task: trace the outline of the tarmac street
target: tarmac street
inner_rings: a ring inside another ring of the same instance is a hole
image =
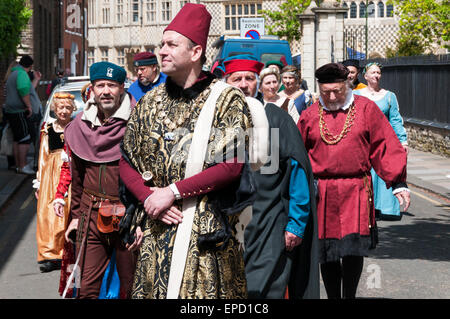
[[[365,258],[364,267],[356,298],[419,299],[450,299],[450,192],[449,181],[450,159],[422,152],[411,150],[408,165],[408,184],[410,188],[412,202],[410,208],[399,221],[378,221],[379,233],[379,244],[369,257]],[[40,273],[36,260],[37,253],[36,238],[36,202],[31,182],[33,178],[7,171],[4,157],[0,157],[0,299],[56,299],[61,298],[58,293],[60,270],[47,273]],[[321,298],[325,299],[326,295],[322,282],[321,287]]]

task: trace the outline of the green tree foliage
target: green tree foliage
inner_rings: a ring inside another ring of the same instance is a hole
[[[264,18],[270,20],[265,23],[269,34],[276,35],[281,38],[285,38],[289,41],[301,39],[301,26],[300,21],[297,16],[303,13],[310,4],[312,0],[287,0],[279,5],[279,10],[261,10],[260,12],[264,17]],[[321,1],[316,1],[317,3]]]
[[[0,0],[0,58],[6,58],[17,53],[17,48],[21,40],[21,32],[26,26],[32,14],[32,10],[26,7],[26,0]]]
[[[396,42],[396,49],[388,48],[386,50],[386,57],[389,58],[400,56],[410,56],[423,55],[425,52],[425,47],[420,38],[413,36],[409,37],[400,37]]]
[[[416,48],[422,46],[424,50],[430,49],[433,43],[449,48],[450,34],[450,0],[395,0],[395,11],[399,18],[400,36],[399,45],[407,46],[409,44]]]

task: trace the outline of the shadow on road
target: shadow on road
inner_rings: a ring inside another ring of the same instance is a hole
[[[31,182],[32,177],[28,177],[21,188],[8,202],[2,209],[0,212],[0,273],[8,261],[27,231],[35,216],[36,212],[36,201],[33,197],[30,201],[29,196],[34,193]]]
[[[420,259],[434,261],[450,261],[450,214],[437,214],[436,217],[424,218],[415,218],[411,221],[405,224],[397,224],[393,222],[378,221],[379,233],[379,244],[375,250],[371,253],[371,258],[388,259]],[[443,206],[434,206],[441,208]]]

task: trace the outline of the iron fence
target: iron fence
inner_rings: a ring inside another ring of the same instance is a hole
[[[360,65],[365,65],[370,62],[378,62],[383,65],[381,83],[381,87],[394,92],[398,99],[401,114],[405,119],[409,119],[413,122],[416,121],[427,122],[431,125],[446,128],[450,128],[450,54],[436,55],[405,57],[399,57],[387,59],[376,59],[361,61]]]

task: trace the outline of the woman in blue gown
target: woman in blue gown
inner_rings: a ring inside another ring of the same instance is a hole
[[[406,152],[408,152],[407,139],[407,133],[404,127],[402,115],[400,115],[398,102],[395,93],[384,89],[380,88],[379,84],[381,77],[381,72],[382,66],[378,63],[368,63],[363,70],[363,75],[367,82],[367,87],[362,89],[353,91],[354,94],[365,96],[377,104],[380,109],[389,121]],[[401,218],[399,202],[394,195],[391,188],[387,189],[384,182],[372,169],[371,172],[373,184],[374,192],[375,209],[379,211],[380,219],[391,220],[398,220]]]

